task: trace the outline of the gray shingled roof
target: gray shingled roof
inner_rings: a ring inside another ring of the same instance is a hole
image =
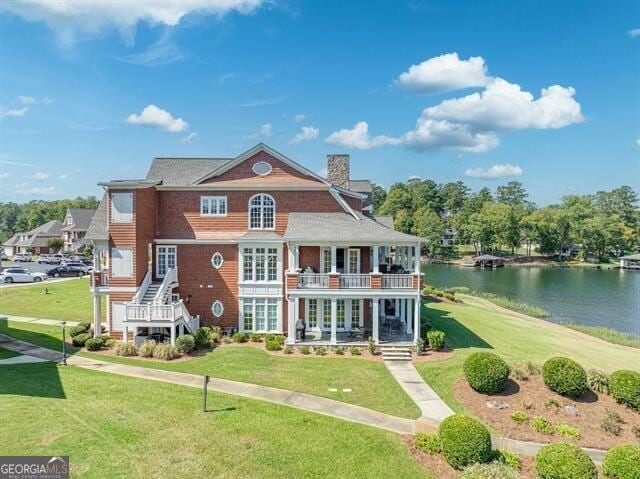
[[[178,186],[183,186],[190,185],[233,159],[229,158],[155,158],[152,163],[146,176],[146,180],[162,181],[163,185]]]
[[[96,211],[96,209],[78,208],[69,208],[68,213],[72,219],[72,224],[61,229],[64,231],[85,231],[87,230]]]
[[[17,244],[18,242],[19,235],[17,233],[10,238],[5,241],[2,245],[3,246],[13,246]]]
[[[63,224],[57,220],[51,220],[46,223],[26,233],[29,236],[27,240],[16,243],[19,246],[25,247],[40,246],[46,246],[47,241],[52,238],[61,237],[61,232]]]
[[[285,240],[296,241],[377,242],[392,243],[422,242],[421,238],[396,231],[362,215],[360,221],[346,213],[289,213],[288,218],[288,225],[284,236]]]
[[[246,233],[238,238],[245,241],[249,241],[253,240],[257,241],[272,240],[276,240],[283,241],[283,238],[274,231],[259,231],[251,230]]]
[[[370,193],[372,190],[372,184],[370,180],[349,180],[349,190],[361,193]]]
[[[105,193],[93,217],[85,235],[84,240],[108,240],[107,224],[108,218],[108,195]]]
[[[379,223],[391,229],[395,229],[394,220],[393,216],[391,215],[376,215],[373,219]]]

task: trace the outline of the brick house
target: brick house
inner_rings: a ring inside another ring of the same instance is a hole
[[[95,268],[93,283],[95,321],[100,321],[100,295],[108,295],[108,329],[113,337],[140,341],[152,334],[165,334],[173,342],[178,334],[204,325],[219,326],[234,331],[283,333],[290,345],[302,341],[295,328],[305,326],[305,341],[328,345],[361,342],[372,336],[377,342],[394,341],[412,342],[420,335],[420,238],[395,231],[387,218],[374,218],[370,205],[370,182],[350,180],[348,155],[329,155],[327,180],[262,143],[235,158],[155,158],[144,180],[115,180],[100,184],[107,190],[85,237],[94,242]],[[348,188],[352,182],[359,191]]]

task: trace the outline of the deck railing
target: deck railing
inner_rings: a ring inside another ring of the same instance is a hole
[[[298,275],[298,288],[329,288],[329,274],[307,273],[302,273]]]
[[[382,289],[402,289],[413,288],[413,279],[411,274],[382,274]]]
[[[340,277],[340,288],[345,289],[364,289],[371,288],[371,278],[369,274],[341,274]]]
[[[188,323],[193,324],[193,319],[189,314],[182,300],[169,304],[144,304],[126,303],[126,315],[127,321],[159,321],[174,322],[184,318]]]

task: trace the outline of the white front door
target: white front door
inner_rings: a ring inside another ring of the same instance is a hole
[[[314,298],[307,298],[305,301],[305,306],[306,312],[305,316],[306,320],[306,327],[307,331],[319,331],[321,326],[321,319],[319,316],[318,306],[319,300]]]

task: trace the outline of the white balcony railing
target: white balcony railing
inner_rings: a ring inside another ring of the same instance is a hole
[[[178,267],[174,266],[176,267],[167,269],[164,279],[154,298],[154,304],[160,304],[164,303],[168,295],[171,290],[172,285],[178,284]]]
[[[411,274],[382,274],[382,289],[408,289],[413,288],[413,278]]]
[[[298,275],[298,288],[329,288],[329,274],[307,273],[302,273]]]
[[[341,274],[340,277],[340,289],[360,289],[371,288],[371,278],[369,274]]]
[[[150,321],[173,322],[184,319],[190,323],[194,320],[189,314],[182,300],[169,304],[144,304],[126,303],[126,317],[127,321]]]

